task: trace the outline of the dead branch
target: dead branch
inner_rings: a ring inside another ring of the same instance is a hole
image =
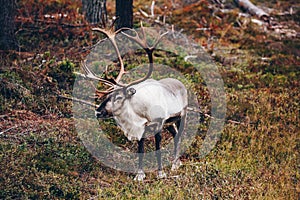
[[[250,13],[251,14],[256,16],[265,21],[269,21],[269,14],[268,14],[264,11],[256,6],[251,2],[248,0],[234,0],[237,5],[243,9],[244,9]]]
[[[90,102],[83,100],[72,97],[68,97],[63,95],[58,95],[59,98],[61,98],[70,100],[80,103],[91,106],[91,107],[96,108],[100,105],[98,105],[94,104]]]
[[[90,106],[94,108],[97,108],[99,105],[94,104],[90,102],[83,100],[71,97],[64,96],[62,95],[57,96],[64,99],[66,99],[71,100],[76,102],[84,104]],[[187,107],[187,110],[190,111],[199,113],[205,117],[212,119],[216,119],[216,118],[208,114],[201,111],[201,110],[189,107]],[[245,126],[250,124],[254,124],[255,123],[247,122],[241,122],[233,120],[226,120],[226,122],[234,124],[239,124]],[[1,131],[0,135],[2,133]]]
[[[12,127],[0,132],[0,136],[1,135],[9,131],[18,127],[17,125],[16,125]]]
[[[190,111],[199,113],[204,116],[211,119],[218,119],[208,114],[201,111],[201,110],[189,107],[188,106],[187,110]],[[236,124],[237,124],[245,126],[251,124],[257,124],[255,123],[247,122],[243,122],[232,120],[228,120],[230,119],[226,120],[227,123]]]

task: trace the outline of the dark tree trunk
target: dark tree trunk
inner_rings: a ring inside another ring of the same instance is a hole
[[[91,23],[91,24],[106,23],[107,19],[106,0],[82,0],[83,8],[87,21]]]
[[[133,0],[116,0],[116,17],[118,17],[118,19],[116,22],[116,28],[117,30],[123,27],[133,28]]]
[[[0,0],[0,49],[3,50],[17,50],[18,48],[17,42],[15,34],[15,24],[14,20],[16,9],[16,5],[15,0]]]

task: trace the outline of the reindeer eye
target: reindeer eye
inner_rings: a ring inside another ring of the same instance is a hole
[[[114,99],[117,100],[121,100],[122,98],[122,96],[118,96]]]

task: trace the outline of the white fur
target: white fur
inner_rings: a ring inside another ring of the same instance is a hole
[[[121,128],[124,132],[125,136],[130,140],[135,139],[140,140],[142,137],[145,130],[146,125],[151,125],[155,119],[160,119],[165,120],[177,114],[182,112],[187,105],[187,92],[184,86],[179,80],[169,78],[158,81],[150,79],[138,84],[130,87],[135,88],[136,92],[131,98],[120,100],[117,99],[118,95],[116,95],[114,103],[107,103],[106,108],[112,111],[115,119]]]

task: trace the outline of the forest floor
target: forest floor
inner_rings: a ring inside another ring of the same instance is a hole
[[[138,183],[133,180],[134,174],[111,169],[92,156],[83,144],[76,130],[71,101],[57,97],[61,95],[72,94],[73,84],[75,79],[74,70],[78,70],[80,63],[90,51],[90,47],[101,38],[93,32],[80,13],[80,1],[40,1],[26,0],[19,3],[16,21],[20,52],[1,52],[0,73],[0,199],[300,199],[300,139],[299,135],[300,25],[300,4],[287,0],[265,2],[260,0],[252,1],[270,14],[272,22],[268,23],[242,12],[234,3],[218,4],[205,0],[190,4],[171,6],[164,1],[156,1],[155,16],[166,16],[166,26],[174,25],[175,29],[190,36],[210,54],[223,78],[227,102],[226,122],[219,141],[207,156],[203,157],[199,153],[210,119],[206,118],[199,126],[200,132],[182,157],[183,165],[175,172],[170,173],[170,167],[165,168],[169,176],[165,179],[156,179],[156,172],[147,173],[147,179],[142,183]],[[201,82],[201,74],[189,69],[181,61],[173,64],[192,84],[200,104],[209,113],[209,95]],[[150,2],[136,1],[134,19],[137,27],[141,19],[149,24],[154,23],[152,18],[146,18],[140,10],[150,13]],[[130,142],[125,140],[119,141],[120,130],[112,127],[117,133],[109,137],[125,146]],[[108,14],[113,12],[112,2],[108,2]],[[56,13],[67,13],[66,17],[62,18]]]

